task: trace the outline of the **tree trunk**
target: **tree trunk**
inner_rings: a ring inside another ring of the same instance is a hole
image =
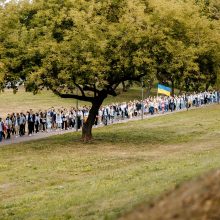
[[[125,82],[123,80],[122,84],[123,88],[123,92],[127,92],[127,88]]]
[[[94,99],[93,103],[92,101],[92,106],[89,112],[89,114],[86,122],[83,123],[82,132],[82,140],[86,142],[87,142],[93,139],[92,134],[92,128],[95,122],[96,118],[96,117],[98,114],[99,109],[107,95],[103,95]]]
[[[179,90],[179,94],[177,95],[181,95],[183,90],[183,86],[180,86]]]
[[[171,80],[172,89],[171,94],[173,97],[175,92],[174,84],[174,80]]]
[[[210,85],[210,83],[206,83],[205,89],[207,92]]]
[[[153,87],[153,85],[154,81],[152,80],[150,80],[148,85],[147,88],[147,97],[151,96],[150,95],[151,90]]]

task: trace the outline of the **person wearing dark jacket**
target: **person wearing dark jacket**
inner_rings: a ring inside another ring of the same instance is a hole
[[[31,136],[34,132],[35,118],[35,113],[34,115],[31,109],[30,112],[28,114],[28,120],[27,118],[28,124],[28,135]]]
[[[4,125],[2,121],[2,119],[0,116],[0,143],[2,140],[4,129]]]

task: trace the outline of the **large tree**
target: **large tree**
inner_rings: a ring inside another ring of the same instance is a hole
[[[1,53],[1,59],[7,68],[5,79],[12,82],[16,82],[20,78],[24,79],[27,90],[35,92],[46,87],[62,98],[71,98],[91,102],[92,106],[87,120],[83,126],[82,139],[87,140],[92,138],[91,130],[98,111],[104,100],[108,95],[117,96],[117,86],[125,81],[138,81],[147,74],[154,61],[148,51],[148,5],[139,0],[119,0],[105,1],[67,0],[63,1],[53,0],[34,0],[32,1],[19,1],[16,5],[12,3],[7,4],[5,8],[1,13],[1,17],[8,17],[3,23],[2,29],[5,40],[2,40],[4,49]]]

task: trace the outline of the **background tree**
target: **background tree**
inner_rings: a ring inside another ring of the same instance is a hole
[[[156,2],[158,1],[152,1],[155,9],[152,13],[151,18],[153,25],[154,36],[156,36],[152,38],[152,49],[151,53],[154,54],[156,60],[157,66],[157,79],[162,83],[170,85],[172,89],[172,94],[174,94],[174,88],[177,88],[181,91],[185,89],[185,79],[190,73],[198,71],[198,65],[196,62],[196,49],[195,45],[190,43],[190,39],[189,32],[191,27],[190,26],[193,21],[195,14],[193,17],[191,16],[197,12],[198,16],[198,11],[192,3],[185,2],[169,1],[170,2],[164,1]]]
[[[152,21],[154,28],[155,34],[152,45],[153,45],[151,53],[155,54],[157,66],[157,77],[160,82],[170,84],[173,89],[174,94],[174,87],[187,91],[194,90],[207,89],[215,84],[216,78],[218,73],[219,57],[219,21],[210,18],[210,14],[205,12],[204,7],[205,3],[197,2],[195,4],[191,1],[165,1],[162,0],[158,1],[151,1],[154,8],[152,15]]]

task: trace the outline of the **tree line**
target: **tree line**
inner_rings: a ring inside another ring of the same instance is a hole
[[[3,92],[6,83],[10,82],[11,87],[16,90],[17,81],[24,80],[26,91],[31,91],[35,94],[46,87],[62,98],[71,98],[91,102],[92,107],[88,118],[82,129],[82,140],[88,140],[92,139],[92,127],[99,108],[108,95],[117,96],[119,84],[130,84],[135,81],[140,82],[141,78],[150,87],[155,80],[170,86],[181,91],[197,91],[203,89],[218,88],[220,71],[220,2],[216,0],[89,0],[25,0],[15,1],[0,1],[0,88]]]

